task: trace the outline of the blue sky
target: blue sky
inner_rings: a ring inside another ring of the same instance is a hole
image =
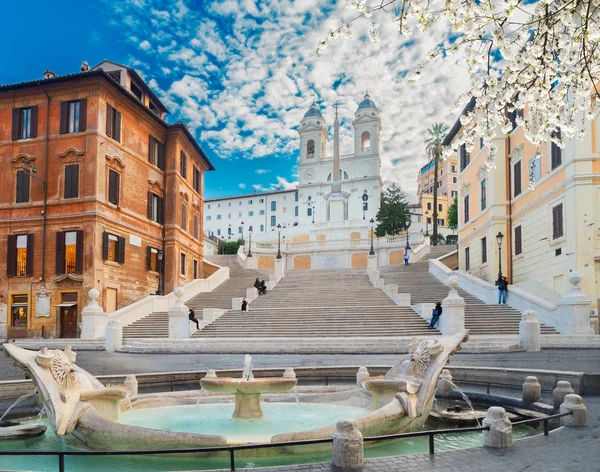
[[[1,56],[0,83],[5,84],[38,78],[47,68],[60,75],[78,71],[80,62],[86,60],[93,66],[105,58],[132,66],[141,74],[173,113],[169,121],[183,120],[188,124],[217,169],[206,174],[205,197],[210,198],[290,187],[297,179],[298,136],[296,129],[304,113],[314,99],[318,102],[329,124],[333,123],[333,104],[340,101],[342,154],[352,152],[351,120],[366,89],[381,110],[383,128],[381,138],[382,176],[386,182],[397,181],[411,197],[416,190],[416,173],[425,161],[423,143],[426,127],[438,120],[451,126],[457,115],[450,111],[455,98],[468,87],[468,76],[455,56],[437,64],[416,84],[409,84],[404,77],[426,56],[429,50],[448,37],[448,32],[440,27],[422,35],[417,34],[408,41],[398,38],[390,17],[380,17],[383,41],[373,45],[366,37],[367,23],[356,23],[354,41],[337,40],[319,56],[314,53],[317,42],[342,20],[352,18],[352,13],[344,8],[345,0],[214,0],[100,0],[85,2],[70,0],[54,2],[31,0],[27,2],[7,2],[3,7],[6,19],[0,32]]]

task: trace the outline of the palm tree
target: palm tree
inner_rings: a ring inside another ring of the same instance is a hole
[[[425,140],[426,149],[428,157],[430,156],[434,161],[434,177],[433,200],[433,245],[436,246],[438,241],[438,206],[437,202],[438,174],[438,165],[442,152],[442,143],[448,132],[449,128],[442,123],[434,123],[431,128],[428,128],[429,138]]]

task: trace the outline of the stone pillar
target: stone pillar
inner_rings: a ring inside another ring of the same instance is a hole
[[[445,396],[454,389],[452,382],[453,377],[448,369],[443,369],[440,376],[439,376],[436,394],[437,395]]]
[[[558,411],[564,400],[567,394],[574,394],[574,391],[571,385],[568,381],[558,381],[557,385],[553,391],[553,403],[555,411]]]
[[[284,370],[283,377],[283,378],[287,378],[294,379],[296,378],[295,370],[294,372],[293,368],[287,368]]]
[[[396,284],[388,284],[384,286],[384,292],[391,298],[392,298],[397,295],[398,295],[398,285]]]
[[[284,277],[285,273],[285,259],[283,258],[281,259],[276,259],[275,261],[275,265],[274,274],[280,278]]]
[[[138,394],[138,382],[135,375],[131,375],[127,375],[125,381],[124,380],[124,385],[131,390],[133,396]]]
[[[332,466],[341,470],[354,470],[361,469],[364,464],[364,456],[363,437],[354,420],[338,420],[336,427],[336,431],[333,435],[332,458]]]
[[[243,297],[235,297],[230,300],[232,300],[232,304],[231,309],[234,310],[240,311],[241,309],[241,304]]]
[[[442,302],[442,314],[439,319],[439,329],[444,334],[453,334],[465,330],[465,303],[463,298],[459,295],[457,291],[459,284],[458,278],[454,276],[449,276],[447,284],[450,288],[449,294]]]
[[[169,326],[169,339],[190,338],[191,336],[191,331],[189,317],[189,308],[185,305],[181,299],[185,293],[181,287],[177,287],[173,292],[177,299],[174,305],[168,310]]]
[[[578,395],[574,394],[567,394],[564,399],[564,401],[559,410],[560,413],[565,413],[572,411],[572,415],[567,416],[560,418],[561,422],[561,426],[580,427],[587,426],[587,410],[582,398]]]
[[[371,282],[374,287],[375,285],[375,281],[379,279],[379,270],[374,270],[369,273],[369,279]]]
[[[540,322],[538,320],[538,315],[536,311],[532,310],[527,310],[522,313],[522,318],[519,325],[519,344],[520,348],[528,352],[537,352],[541,350]]]
[[[101,306],[96,301],[99,296],[99,292],[95,287],[89,290],[88,295],[90,298],[90,302],[82,309],[82,324],[81,339],[95,339],[103,337],[109,319]]]
[[[370,375],[366,367],[365,366],[361,366],[358,371],[356,375],[356,380],[357,386],[362,387],[361,383],[364,379],[369,377]]]
[[[482,425],[491,427],[489,431],[483,431],[483,445],[487,447],[500,448],[508,448],[513,446],[513,438],[512,425],[504,408],[500,407],[490,407],[487,411],[487,415],[483,420]]]
[[[394,299],[395,303],[399,306],[403,306],[410,307],[411,305],[411,294],[409,293],[401,293],[396,295]]]
[[[369,273],[373,271],[378,269],[378,258],[377,254],[373,255],[368,255],[367,273],[368,272]]]
[[[114,351],[122,348],[123,342],[123,333],[122,328],[117,320],[110,320],[107,324],[105,330],[105,348],[106,352],[114,352]]]
[[[522,400],[525,404],[529,404],[537,402],[541,399],[541,386],[536,376],[528,376],[525,381],[523,385],[522,392]]]
[[[562,296],[559,309],[560,318],[559,327],[561,334],[566,335],[592,335],[593,333],[590,322],[590,307],[591,301],[585,293],[584,294],[579,286],[583,278],[579,272],[575,271],[568,274],[568,279],[572,286],[566,294]]]
[[[251,288],[246,289],[246,298],[249,303],[257,298],[258,298],[258,291],[255,287],[251,287]]]

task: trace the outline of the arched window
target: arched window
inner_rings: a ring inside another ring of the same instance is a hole
[[[348,180],[349,178],[349,176],[347,172],[340,169],[340,180]],[[332,179],[332,173],[330,173],[327,178],[327,181],[331,181]]]
[[[275,227],[276,225],[276,216],[272,215],[274,216],[271,216],[271,227]]]
[[[361,140],[361,149],[362,151],[366,151],[370,150],[371,143],[370,134],[368,131],[366,131],[362,133]]]
[[[315,144],[314,140],[310,139],[307,143],[307,158],[311,158],[315,156]]]
[[[264,232],[264,225],[261,224],[260,227],[260,232]]]

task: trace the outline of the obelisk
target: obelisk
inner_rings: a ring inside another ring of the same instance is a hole
[[[340,165],[340,153],[339,130],[339,121],[338,117],[337,104],[336,105],[336,114],[334,124],[334,153],[332,177],[331,193],[328,195],[329,215],[329,221],[336,222],[340,222],[346,220],[346,212],[345,208],[346,204],[346,198],[342,191]]]

